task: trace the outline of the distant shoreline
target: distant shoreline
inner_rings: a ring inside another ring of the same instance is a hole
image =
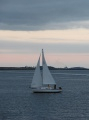
[[[0,70],[35,70],[35,67],[0,67]],[[89,70],[89,68],[80,67],[76,67],[66,68],[68,67],[62,68],[57,68],[50,66],[48,66],[50,70]],[[39,68],[42,69],[42,66]]]

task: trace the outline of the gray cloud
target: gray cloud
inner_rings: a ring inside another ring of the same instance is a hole
[[[21,30],[33,30],[50,29],[58,29],[58,27],[56,28],[55,24],[52,24],[52,23],[56,23],[56,26],[58,23],[62,24],[60,23],[64,24],[68,22],[68,24],[73,21],[78,21],[89,20],[89,0],[0,0],[0,29],[4,29]],[[66,27],[64,26],[59,26],[60,29]],[[51,22],[51,27],[49,25]],[[66,28],[68,28],[68,26],[67,24]],[[69,26],[69,27],[73,27],[71,26],[73,25]],[[81,27],[85,27],[87,26],[83,26]]]
[[[48,54],[49,53],[59,53],[57,54],[62,53],[89,53],[89,44],[83,44],[85,43],[81,44],[77,43],[76,44],[70,43],[65,43],[61,44],[63,43],[58,44],[54,44],[48,43],[50,44],[46,43],[38,43],[40,44],[36,43],[24,42],[20,42],[4,41],[0,41],[0,53],[5,53],[3,52],[8,53],[17,53],[15,54],[19,53],[23,53],[21,54],[26,53],[27,55],[27,53],[31,54],[29,53],[39,53],[43,47],[45,51],[45,47]]]

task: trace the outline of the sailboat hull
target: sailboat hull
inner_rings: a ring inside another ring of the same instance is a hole
[[[63,91],[59,89],[33,89],[33,93],[59,93]]]

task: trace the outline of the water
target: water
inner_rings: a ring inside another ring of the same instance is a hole
[[[28,87],[30,86],[33,74],[34,71],[24,70],[11,70],[13,71],[7,70],[9,71],[0,71],[0,120],[89,120],[89,70],[67,70],[51,71],[53,76],[55,79],[57,83],[57,86],[61,86],[63,88],[63,92],[61,93],[53,93],[49,94],[45,93],[33,93],[35,94],[32,93],[30,88]]]

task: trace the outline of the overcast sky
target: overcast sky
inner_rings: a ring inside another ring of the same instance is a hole
[[[0,0],[0,55],[2,58],[0,61],[0,66],[22,66],[29,65],[27,66],[35,65],[37,61],[36,61],[40,52],[43,47],[45,51],[47,60],[49,64],[52,65],[60,67],[59,63],[65,62],[62,64],[65,64],[70,67],[74,66],[78,66],[89,67],[88,60],[89,62],[89,8],[89,0]],[[32,54],[35,54],[36,58],[33,62],[29,59],[34,59]],[[21,59],[25,57],[27,57],[27,59]],[[51,60],[53,56],[55,59]],[[73,57],[71,58],[72,55],[74,55],[74,59]],[[6,58],[8,58],[8,61],[6,61]],[[76,60],[76,56],[77,58],[79,60]],[[75,62],[74,60],[75,57]]]
[[[0,29],[4,29],[21,30],[37,30],[46,29],[44,30],[51,29],[62,29],[74,27],[89,27],[85,24],[87,24],[89,25],[89,23],[86,23],[86,21],[89,21],[89,0],[0,0]],[[80,21],[84,23],[82,25],[80,22]],[[72,22],[71,24],[69,23]],[[56,26],[59,25],[58,27]],[[84,22],[85,20],[85,23]]]

